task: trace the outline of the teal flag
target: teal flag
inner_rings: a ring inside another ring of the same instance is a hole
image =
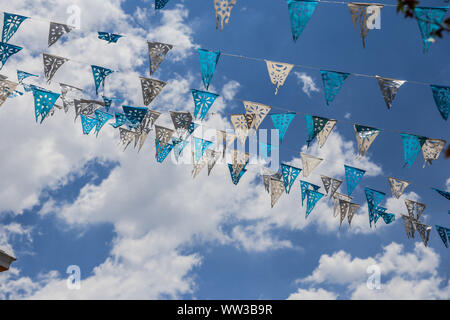
[[[206,150],[212,145],[212,142],[195,137],[194,138],[195,156],[196,162],[198,162],[201,158]]]
[[[443,119],[447,120],[449,115],[450,103],[450,87],[434,85],[430,85],[433,95],[434,100],[439,111]]]
[[[157,139],[155,139],[156,151],[157,149],[156,155],[156,159],[158,163],[162,163],[166,158],[171,151],[173,149],[174,145],[170,143],[168,143],[163,146],[161,144]]]
[[[97,121],[95,133],[97,137],[102,127],[113,117],[111,114],[105,112],[99,111],[101,110],[96,110],[95,113]]]
[[[1,63],[0,70],[2,69],[9,57],[22,50],[22,47],[17,46],[2,42],[0,42],[0,61]]]
[[[32,88],[34,99],[35,109],[35,113],[36,123],[40,115],[41,119],[40,122],[41,124],[53,107],[57,99],[59,98],[60,94],[56,93],[34,86]]]
[[[419,29],[421,34],[423,45],[423,51],[427,52],[431,43],[435,41],[434,34],[437,30],[441,28],[442,23],[446,13],[449,7],[416,7],[414,10],[414,14],[418,23]]]
[[[204,86],[205,86],[206,90],[208,90],[210,83],[215,71],[216,66],[218,62],[220,55],[220,51],[215,52],[202,49],[198,49],[201,70],[201,74]]]
[[[219,95],[218,94],[192,89],[192,93],[195,107],[194,111],[194,115],[195,119],[205,120],[204,119],[207,113]]]
[[[345,169],[345,173],[347,186],[347,194],[349,197],[357,185],[364,175],[366,171],[364,170],[349,166],[345,165],[344,164]]]
[[[306,217],[304,218],[307,218],[314,208],[317,203],[324,195],[324,194],[314,190],[307,190],[307,200]]]
[[[301,191],[302,205],[303,207],[304,201],[304,200],[306,197],[309,190],[313,190],[315,191],[319,190],[320,186],[310,183],[306,181],[300,180]]]
[[[293,112],[287,112],[289,113],[273,114],[270,115],[274,126],[279,132],[279,140],[281,144],[282,142],[285,134],[291,122],[295,116],[296,114]]]
[[[309,20],[313,14],[318,3],[317,1],[313,1],[305,0],[307,1],[295,0],[287,0],[291,25],[291,29],[293,37],[294,42],[297,40],[304,29]]]
[[[410,134],[401,134],[403,144],[404,152],[405,165],[407,165],[409,169],[410,168],[420,151],[427,138],[422,136],[418,136]]]
[[[3,42],[7,43],[10,39],[15,33],[18,29],[21,24],[24,20],[28,19],[28,17],[23,16],[4,12],[4,20],[2,34],[2,42]]]
[[[237,185],[238,184],[240,180],[243,175],[247,170],[245,167],[247,165],[245,165],[236,177],[235,172],[233,169],[233,165],[232,164],[228,164],[228,166],[232,180],[233,184]]]
[[[294,182],[301,171],[301,169],[288,165],[281,163],[283,181],[284,183],[286,193],[289,194],[291,188]]]
[[[435,225],[437,231],[446,248],[450,247],[449,246],[450,236],[450,229],[437,225]]]
[[[88,135],[92,130],[97,125],[98,121],[97,119],[88,117],[82,114],[80,115],[81,119],[83,134]]]
[[[378,220],[379,216],[379,210],[383,210],[383,208],[377,206],[381,203],[381,202],[385,196],[385,193],[368,188],[365,188],[365,193],[368,205],[369,215],[369,223],[371,228],[373,222],[377,223],[375,222]]]
[[[93,75],[95,84],[96,92],[97,96],[98,94],[98,90],[101,86],[102,87],[104,88],[104,83],[106,76],[107,76],[114,72],[113,70],[97,66],[93,65],[91,65]]]
[[[347,77],[351,74],[349,73],[341,72],[325,70],[320,70],[322,78],[325,96],[327,106],[332,102],[338,93]]]

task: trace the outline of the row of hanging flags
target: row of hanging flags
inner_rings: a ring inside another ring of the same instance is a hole
[[[435,40],[433,36],[436,31],[440,29],[444,18],[448,9],[448,5],[444,7],[416,7],[414,10],[414,15],[417,21],[422,39],[423,45],[423,51],[427,52],[430,46]],[[365,40],[374,21],[381,13],[381,9],[386,5],[375,3],[349,2],[347,5],[350,11],[352,22],[355,29],[359,28],[361,38],[363,47],[365,48]],[[297,41],[313,14],[317,6],[320,1],[306,0],[286,0],[288,7],[292,34],[294,42]],[[216,28],[222,30],[229,23],[232,8],[236,5],[237,0],[214,0],[214,5],[216,16]],[[155,0],[155,9],[162,9],[168,2],[168,0]],[[343,2],[334,2],[338,4]]]
[[[243,101],[245,113],[230,115],[234,129],[234,133],[217,130],[216,147],[212,148],[214,142],[191,136],[199,124],[193,120],[203,120],[219,95],[211,92],[193,89],[194,113],[169,111],[175,130],[154,124],[162,113],[145,107],[122,106],[122,112],[109,113],[109,109],[115,104],[120,103],[120,99],[102,95],[102,101],[79,98],[82,89],[66,84],[60,83],[61,93],[56,93],[32,84],[24,83],[25,79],[39,76],[19,70],[17,72],[18,84],[0,75],[0,106],[8,98],[24,94],[15,89],[21,84],[25,92],[33,92],[36,120],[42,123],[45,118],[54,114],[55,109],[63,109],[66,113],[73,108],[75,112],[75,121],[80,117],[84,135],[90,134],[94,129],[97,136],[106,123],[114,118],[115,122],[112,126],[119,129],[120,141],[125,149],[132,143],[140,151],[149,133],[155,128],[155,138],[156,160],[161,163],[165,160],[172,150],[177,161],[187,145],[191,142],[194,167],[192,173],[193,179],[207,166],[209,175],[220,157],[225,157],[226,149],[237,139],[244,146],[249,135],[253,135],[271,110],[270,106],[255,102]],[[347,194],[337,192],[343,181],[332,177],[321,175],[324,193],[320,192],[320,187],[304,180],[300,180],[300,189],[303,206],[306,199],[306,219],[321,198],[328,196],[334,200],[333,216],[340,216],[340,227],[347,216],[349,226],[360,205],[352,202],[351,194],[364,176],[365,170],[344,164]],[[275,205],[283,193],[289,194],[293,185],[300,173],[306,178],[324,159],[301,152],[302,169],[282,163],[280,172],[266,172],[262,174],[264,186],[271,198],[271,208]],[[445,144],[444,140],[430,138],[409,134],[401,134],[404,148],[405,164],[410,167],[421,150],[426,163],[430,163],[438,158]],[[402,215],[406,232],[409,238],[417,231],[427,246],[431,227],[420,221],[420,216],[425,208],[425,204],[405,199],[409,216]],[[305,115],[308,147],[316,139],[321,148],[338,121],[310,115]],[[392,223],[396,216],[380,205],[386,193],[368,188],[364,188],[368,206],[370,228],[381,218],[387,224]],[[198,49],[203,83],[207,91],[221,53]],[[250,154],[239,150],[231,150],[231,161],[228,165],[232,181],[236,186],[247,170]],[[363,157],[379,133],[380,129],[355,124],[354,127],[358,148],[359,157]],[[168,44],[148,42],[150,65],[150,75],[153,75],[172,47]],[[148,106],[163,89],[166,83],[155,79],[140,77],[144,104]],[[322,71],[326,97],[334,97],[346,76],[336,72]],[[279,132],[279,140],[281,144],[289,126],[297,113],[293,112],[269,114],[274,126]],[[68,59],[48,54],[43,54],[44,73],[48,83],[55,73]],[[273,62],[266,61],[272,83],[276,86],[276,90],[282,85],[291,68],[284,66],[279,73]],[[115,71],[103,67],[91,65],[97,95],[103,90],[106,77]],[[389,177],[391,194],[398,199],[410,183],[406,181]],[[52,26],[49,33],[49,46],[56,42],[61,35],[68,32],[66,28]],[[445,245],[448,246],[449,229],[441,226],[435,226]],[[260,152],[267,157],[276,146],[260,143]],[[449,110],[448,87],[445,95],[436,100]],[[10,26],[8,30],[3,30],[4,40],[9,40],[16,30]],[[99,38],[111,42],[120,38],[99,33]],[[440,194],[450,200],[450,192],[434,189]],[[21,21],[5,15],[5,26],[11,21]],[[382,89],[383,94],[388,91],[393,100],[392,91]],[[55,103],[60,97],[62,106]]]

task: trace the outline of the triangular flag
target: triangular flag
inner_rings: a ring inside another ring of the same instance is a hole
[[[142,122],[148,111],[148,108],[144,107],[143,107],[122,106],[122,108],[127,119],[130,122],[134,125],[140,124]]]
[[[107,76],[114,72],[113,70],[97,66],[93,65],[91,65],[93,75],[96,89],[96,93],[98,96],[98,89],[101,87],[105,88],[104,87],[104,83],[106,76]]]
[[[154,110],[148,109],[148,111],[145,116],[143,120],[141,122],[139,126],[139,130],[142,131],[147,131],[148,134],[151,131],[154,124],[161,114],[162,113]]]
[[[96,110],[95,113],[97,121],[98,121],[96,125],[96,130],[95,130],[97,137],[101,129],[113,116],[107,113],[103,112],[99,110]]]
[[[8,97],[12,94],[18,85],[19,84],[5,79],[0,79],[0,106],[5,102]]]
[[[349,73],[341,72],[326,70],[320,70],[323,83],[324,90],[326,102],[327,106],[332,102],[338,93],[347,77],[351,74]]]
[[[273,114],[270,115],[274,126],[279,132],[279,138],[281,144],[282,142],[285,134],[291,122],[295,116],[296,114],[293,112],[287,112],[289,113]]]
[[[124,114],[116,112],[115,115],[115,121],[117,121],[113,124],[110,124],[115,128],[116,128],[121,126],[126,123],[127,119],[127,118]]]
[[[310,143],[313,141],[316,136],[320,147],[324,145],[328,137],[337,122],[338,121],[316,116],[305,115],[305,119],[307,126],[308,135],[307,140],[307,146],[309,147]]]
[[[393,101],[397,93],[399,88],[407,81],[403,80],[400,80],[387,78],[383,78],[378,76],[376,76],[379,86],[386,104],[386,105],[389,110],[392,106]]]
[[[323,128],[317,135],[317,139],[320,149],[324,145],[328,137],[338,121],[329,119],[328,120]]]
[[[194,167],[192,173],[193,179],[195,179],[195,178],[207,164],[208,160],[206,157],[202,157],[198,163],[195,163],[194,161]],[[233,179],[233,176],[232,177]]]
[[[427,52],[432,42],[435,42],[434,33],[441,28],[442,23],[446,13],[449,7],[416,7],[414,10],[414,14],[418,23],[423,43],[423,51]]]
[[[360,206],[359,204],[350,203],[350,204],[347,215],[348,219],[349,226],[350,224],[351,226],[351,222],[353,218],[353,217]]]
[[[325,189],[327,196],[328,194],[331,199],[342,183],[342,180],[336,179],[329,177],[321,175],[321,179]]]
[[[155,10],[162,9],[167,4],[169,0],[155,0]]]
[[[117,43],[117,42],[123,35],[116,34],[112,33],[104,32],[98,32],[98,37],[99,39],[107,41],[109,43]]]
[[[422,147],[422,152],[425,162],[423,166],[424,168],[427,163],[431,165],[433,160],[437,160],[440,154],[444,147],[446,142],[445,140],[437,139],[433,139],[427,138],[424,143]]]
[[[349,197],[357,185],[364,175],[366,171],[364,170],[349,166],[345,165],[344,164],[345,169],[345,173],[347,186],[347,194]]]
[[[410,182],[403,180],[390,177],[388,177],[388,178],[390,185],[391,194],[398,199],[400,198],[406,188],[410,183]]]
[[[194,138],[195,158],[196,161],[195,162],[197,163],[203,155],[208,148],[212,145],[212,142],[195,137]]]
[[[380,212],[380,215],[383,219],[385,223],[385,224],[389,224],[393,222],[394,220],[395,222],[395,214],[391,213],[382,212],[381,214]]]
[[[233,170],[233,166],[232,164],[228,164],[228,167],[230,171],[230,173],[232,180],[233,184],[237,185],[238,184],[240,180],[243,175],[247,170],[245,167],[240,170],[239,173],[238,173]]]
[[[450,87],[434,85],[430,85],[433,95],[434,100],[439,111],[443,119],[447,120],[449,115],[450,103]]]
[[[408,238],[414,238],[415,232],[415,228],[413,223],[413,219],[410,218],[410,217],[403,215],[402,216],[405,231]]]
[[[360,34],[362,39],[363,46],[365,49],[365,39],[369,31],[368,21],[369,22],[368,18],[372,19],[376,19],[380,13],[381,9],[383,5],[371,3],[347,3],[348,7],[349,7],[354,27],[355,29],[359,19]],[[372,10],[371,12],[367,12],[369,7],[377,7],[377,10]]]
[[[216,29],[218,29],[220,23],[220,31],[222,31],[225,25],[226,26],[227,26],[230,18],[231,11],[235,4],[236,4],[236,0],[214,0],[214,4],[216,16]]]
[[[225,131],[220,130],[216,130],[216,146],[222,145],[223,150],[223,154],[222,157],[225,157],[226,153],[227,146],[231,145],[237,137],[235,134],[225,132]]]
[[[363,126],[355,124],[354,127],[357,142],[358,148],[358,154],[360,157],[364,157],[373,142],[378,135],[380,131],[379,129],[371,127]]]
[[[370,227],[372,226],[372,222],[376,219],[377,219],[376,214],[376,210],[378,206],[385,196],[385,193],[368,188],[365,188],[365,193],[368,205],[369,215],[369,219]]]
[[[288,165],[281,163],[282,172],[283,180],[285,188],[286,193],[289,194],[291,188],[297,177],[301,171],[301,169]]]
[[[278,91],[279,87],[283,85],[287,77],[292,69],[294,65],[285,63],[275,62],[267,60],[265,60],[266,62],[267,68],[272,84],[276,86],[275,95],[279,92]]]
[[[158,95],[162,90],[166,84],[166,82],[158,80],[141,77],[141,84],[143,97],[144,105],[149,105]]]
[[[173,142],[174,145],[173,150],[175,156],[175,160],[178,162],[180,156],[186,145],[189,144],[189,140],[184,140],[180,138],[172,138]],[[195,164],[194,165],[195,167]]]
[[[431,189],[433,189],[439,193],[441,195],[449,200],[450,200],[450,192],[445,191],[434,188]]]
[[[316,191],[320,189],[320,186],[315,185],[306,181],[300,180],[301,191],[302,205],[303,207],[304,201],[305,197],[306,199],[307,191],[310,190],[314,190]]]
[[[274,179],[276,178],[271,178],[270,181],[271,201],[271,208],[273,208],[275,204],[279,199],[280,197],[284,192],[284,182],[280,180]]]
[[[157,143],[156,146],[157,153],[156,154],[156,159],[158,163],[162,163],[166,158],[173,148],[174,147],[173,144],[168,143],[163,146],[162,147],[160,143]]]
[[[47,82],[47,83],[51,83],[50,82],[56,72],[68,59],[48,54],[44,53],[43,54],[44,71]]]
[[[437,231],[446,248],[450,247],[449,246],[448,243],[450,240],[450,229],[437,225],[435,225]]]
[[[215,52],[202,49],[198,49],[199,56],[200,62],[201,72],[203,83],[206,89],[207,90],[208,90],[210,83],[215,71],[216,66],[218,62],[220,55],[220,51]]]
[[[176,131],[179,137],[181,137],[187,133],[190,127],[193,118],[190,112],[181,112],[169,111],[170,115]]]
[[[78,92],[82,92],[83,90],[73,86],[61,83],[60,82],[61,94],[61,99],[63,102],[63,107],[66,114],[68,112],[70,108],[74,108],[74,103],[75,105],[74,98],[74,93],[78,91]]]
[[[352,197],[342,194],[338,192],[334,192],[333,197],[334,204],[333,209],[333,216],[336,217],[340,214],[340,207],[339,202],[340,200],[348,202],[350,202],[352,201]]]
[[[215,165],[221,154],[220,152],[209,149],[207,151],[206,149],[206,154],[208,161],[208,176],[209,176],[212,170]]]
[[[61,36],[68,33],[74,29],[74,27],[63,24],[52,22],[50,22],[49,30],[48,43],[48,48],[59,40]]]
[[[311,172],[323,161],[323,159],[310,155],[304,153],[300,153],[301,155],[303,174],[304,177],[308,177]]]
[[[423,203],[407,199],[404,200],[410,218],[415,220],[419,221],[421,215],[425,209],[426,207],[427,206]]]
[[[306,217],[304,218],[307,218],[314,208],[316,204],[324,195],[324,194],[314,190],[307,190],[307,200]]]
[[[250,156],[250,154],[246,152],[244,152],[237,150],[231,150],[231,155],[233,170],[235,176],[237,176],[240,172],[247,164],[249,160]]]
[[[160,148],[161,149],[167,144],[170,142],[172,137],[175,131],[170,129],[156,125],[155,126],[155,140],[157,147],[157,154]]]
[[[340,224],[339,228],[341,227],[342,223],[344,220],[348,212],[350,206],[350,202],[342,200],[339,200],[340,219]]]
[[[88,135],[92,130],[98,123],[99,122],[98,120],[94,118],[90,118],[83,115],[80,115],[81,119],[83,134]]]
[[[194,115],[195,119],[197,119],[204,120],[205,116],[219,95],[214,93],[192,89],[191,91],[192,93],[195,107],[194,110]]]
[[[21,84],[23,80],[27,78],[32,76],[37,77],[39,76],[34,74],[33,74],[19,70],[17,70],[17,77],[19,84]]]
[[[229,116],[232,123],[237,137],[243,146],[244,146],[249,133],[248,121],[247,120],[246,116],[243,114],[233,114]]]
[[[422,239],[422,240],[424,244],[426,248],[428,243],[431,229],[431,226],[421,223],[417,221],[413,221],[413,222],[415,229],[419,234]]]
[[[22,47],[17,46],[2,42],[0,42],[0,61],[1,63],[0,70],[2,69],[9,57],[22,50]]]
[[[304,1],[298,0],[287,0],[288,7],[289,11],[293,40],[296,41],[304,29],[309,20],[313,14],[316,7],[319,1],[312,1],[308,0]]]
[[[150,64],[150,75],[151,75],[156,72],[157,69],[164,59],[166,55],[173,47],[172,45],[163,43],[155,42],[146,42],[148,43],[148,47]]]
[[[7,43],[10,39],[15,33],[18,29],[22,22],[28,18],[28,17],[23,16],[4,12],[4,20],[2,34],[2,42],[3,42]]]
[[[404,150],[405,165],[407,165],[409,169],[415,160],[421,149],[426,140],[426,137],[413,135],[411,134],[401,134]]]
[[[45,118],[53,107],[57,99],[59,98],[60,94],[49,91],[35,87],[33,87],[33,92],[35,108],[36,123],[40,115],[41,117],[40,123],[42,123]]]
[[[249,101],[243,101],[244,106],[246,111],[246,115],[253,115],[252,121],[250,127],[249,125],[249,129],[253,129],[257,130],[262,122],[270,111],[271,107],[263,104]]]

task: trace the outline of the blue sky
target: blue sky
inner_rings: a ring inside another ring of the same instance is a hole
[[[280,160],[300,166],[299,152],[304,151],[307,133],[303,113],[337,119],[338,123],[322,150],[315,143],[306,152],[326,159],[306,181],[320,183],[320,173],[343,179],[344,163],[367,169],[367,173],[354,192],[354,202],[361,204],[351,230],[332,216],[332,201],[323,198],[306,221],[301,203],[298,180],[289,195],[284,194],[274,208],[270,210],[270,197],[264,190],[256,168],[249,169],[237,187],[233,185],[225,166],[217,166],[209,178],[204,171],[194,181],[190,176],[191,166],[155,162],[152,138],[148,139],[141,153],[117,147],[118,132],[108,127],[98,137],[82,135],[80,121],[74,124],[71,114],[58,113],[40,125],[34,124],[33,99],[30,95],[7,100],[0,111],[4,141],[0,143],[4,161],[0,174],[0,244],[18,258],[9,272],[0,274],[0,298],[150,299],[167,298],[205,299],[346,299],[387,298],[446,299],[450,298],[449,255],[433,226],[437,224],[450,227],[448,201],[429,188],[450,189],[449,161],[441,157],[424,169],[421,153],[411,168],[403,168],[403,149],[399,132],[449,140],[447,124],[440,116],[428,86],[406,83],[399,91],[391,109],[387,110],[375,78],[350,76],[331,105],[326,105],[319,71],[295,67],[276,96],[264,63],[221,55],[210,90],[222,96],[211,109],[215,114],[207,120],[207,126],[230,129],[229,114],[245,112],[239,98],[273,106],[272,112],[284,112],[279,107],[299,112],[287,132],[280,150]],[[107,78],[106,90],[111,95],[125,96],[129,105],[142,105],[138,75],[148,76],[148,58],[144,38],[176,45],[154,76],[169,83],[150,107],[165,112],[173,110],[194,112],[189,88],[203,89],[196,47],[228,53],[332,70],[444,85],[449,85],[448,37],[437,40],[425,55],[416,21],[397,15],[393,6],[381,10],[381,30],[370,30],[363,50],[358,30],[354,30],[347,5],[320,3],[296,44],[292,39],[287,6],[284,0],[238,0],[232,11],[229,25],[221,32],[216,29],[213,1],[190,1],[170,0],[165,9],[155,14],[151,1],[62,1],[51,9],[50,1],[40,0],[21,4],[1,3],[2,10],[38,18],[25,22],[10,42],[25,47],[24,51],[9,60],[1,73],[15,79],[16,69],[39,74],[38,84],[58,92],[60,81],[86,89],[86,97],[95,98],[89,66],[70,61],[58,71],[50,86],[45,84],[40,53],[45,52],[122,71]],[[407,214],[403,198],[421,201],[427,205],[423,220],[432,227],[428,249],[424,247],[419,238],[407,239],[400,214]],[[370,230],[363,187],[370,187],[388,194],[381,204],[396,214],[396,221],[387,227],[382,221]],[[81,9],[81,30],[71,32],[65,40],[47,49],[48,21],[63,22],[68,18],[67,8],[74,4]],[[356,160],[356,146],[352,123],[387,129],[381,132],[364,159]],[[387,176],[412,181],[401,200],[391,198]],[[69,290],[66,286],[68,265],[79,265],[82,275],[81,290]],[[374,264],[381,268],[381,290],[366,289],[367,267]],[[95,31],[108,31],[128,35],[116,44],[107,44],[95,38]],[[305,94],[300,72],[318,89]],[[264,129],[274,128],[268,117],[260,126]],[[171,126],[168,118],[163,117],[156,123]],[[427,1],[427,5],[443,5],[445,1]]]

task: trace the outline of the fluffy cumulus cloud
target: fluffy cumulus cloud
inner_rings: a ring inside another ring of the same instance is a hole
[[[294,73],[297,78],[297,82],[302,85],[302,90],[309,98],[311,95],[311,93],[320,91],[317,87],[312,77],[307,74],[303,72],[294,72]]]
[[[318,265],[310,275],[296,281],[300,286],[297,292],[290,295],[289,299],[306,299],[312,296],[325,299],[339,298],[366,299],[450,299],[450,282],[446,279],[440,277],[437,270],[440,262],[439,255],[432,249],[424,247],[419,241],[411,252],[407,252],[401,244],[393,242],[384,247],[383,251],[374,257],[363,258],[355,257],[344,251],[339,251],[330,255],[325,254],[320,257]],[[333,286],[341,288],[340,294],[321,288],[321,286]]]

